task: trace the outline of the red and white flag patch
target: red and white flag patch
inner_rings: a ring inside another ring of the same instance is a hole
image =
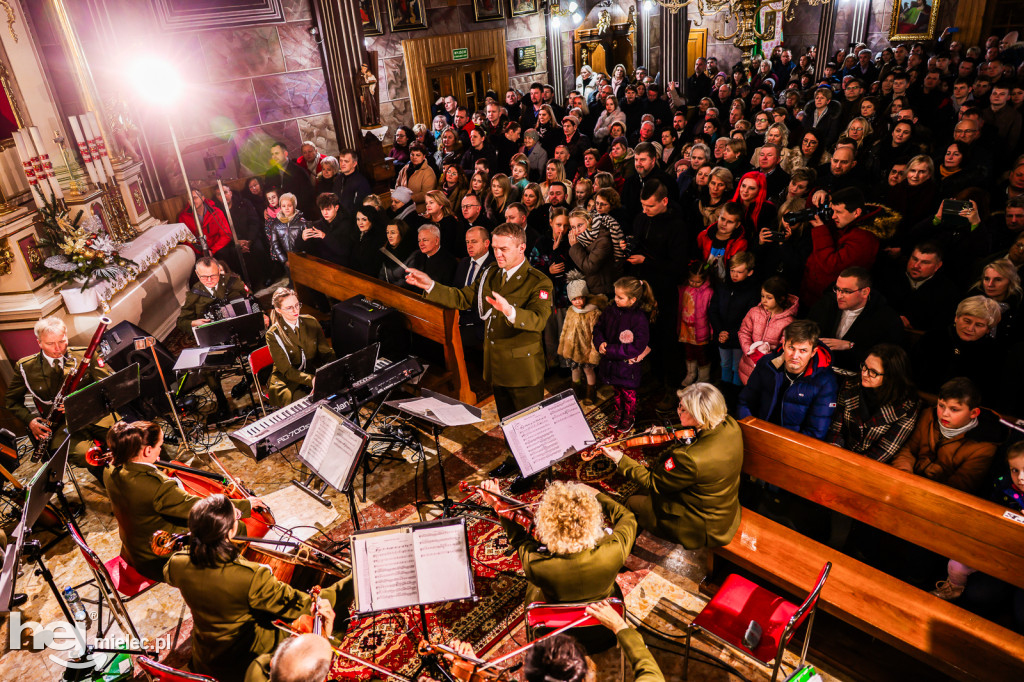
[[[674,458],[670,457],[665,461],[664,467],[666,471],[673,471],[676,465]]]
[[[539,295],[540,300],[548,300],[549,298],[549,292],[544,290],[540,290]]]

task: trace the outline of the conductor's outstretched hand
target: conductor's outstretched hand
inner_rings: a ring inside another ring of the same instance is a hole
[[[430,288],[434,281],[424,272],[413,268],[407,268],[405,275],[406,282],[411,285],[421,288],[425,290]]]

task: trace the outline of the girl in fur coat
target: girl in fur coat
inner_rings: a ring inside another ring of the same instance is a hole
[[[587,377],[584,404],[593,404],[596,394],[596,368],[601,358],[593,342],[593,331],[601,312],[608,303],[607,297],[603,295],[590,295],[583,278],[570,279],[567,285],[567,292],[571,304],[566,313],[558,345],[558,355],[569,361],[572,369],[573,388],[578,397],[583,395],[583,376]]]

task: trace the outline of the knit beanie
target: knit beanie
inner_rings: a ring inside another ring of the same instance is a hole
[[[403,204],[408,203],[412,198],[413,194],[412,190],[404,186],[399,186],[391,191],[391,198],[399,200]]]
[[[589,293],[589,292],[584,279],[570,279],[567,284],[567,295],[570,301],[579,297],[586,297]]]

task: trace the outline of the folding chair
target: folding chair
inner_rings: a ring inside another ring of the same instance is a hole
[[[139,656],[134,660],[140,669],[154,682],[217,682],[214,678],[204,675],[187,672],[179,669],[169,667],[151,658],[143,656]]]
[[[265,346],[249,354],[248,361],[250,370],[254,378],[257,397],[259,398],[262,411],[265,417],[267,412],[264,400],[269,402],[269,394],[264,390],[264,385],[269,383],[269,377],[271,373],[273,362],[269,346]]]
[[[771,681],[775,682],[782,664],[785,648],[806,618],[808,623],[798,668],[802,667],[806,659],[818,598],[832,566],[828,561],[821,570],[815,586],[801,605],[794,604],[742,577],[734,574],[729,576],[715,595],[687,628],[683,678],[687,680],[690,647],[693,634],[703,632],[719,643],[737,650],[767,667],[774,660]],[[744,638],[752,621],[763,630],[759,640],[749,648],[744,643]]]
[[[591,602],[583,603],[551,604],[540,602],[535,602],[526,606],[525,611],[527,635],[531,640],[546,633],[563,627],[585,616],[585,609]],[[592,617],[567,632],[583,645],[588,654],[593,655],[617,646],[617,640],[614,634]],[[607,601],[622,617],[625,611],[623,600],[614,597]]]
[[[99,594],[96,600],[82,598],[84,602],[97,604],[97,638],[104,637],[112,624],[116,621],[125,636],[141,642],[139,633],[128,612],[117,586],[106,566],[87,543],[74,525],[69,523],[67,527],[69,535],[81,552],[93,574],[93,578],[73,587],[76,591],[92,583],[96,586]],[[129,585],[131,580],[126,572],[119,580],[129,592],[128,601],[156,584],[138,575],[139,580]],[[112,619],[104,624],[103,602],[107,602]],[[110,564],[117,567],[117,562],[113,559]]]

